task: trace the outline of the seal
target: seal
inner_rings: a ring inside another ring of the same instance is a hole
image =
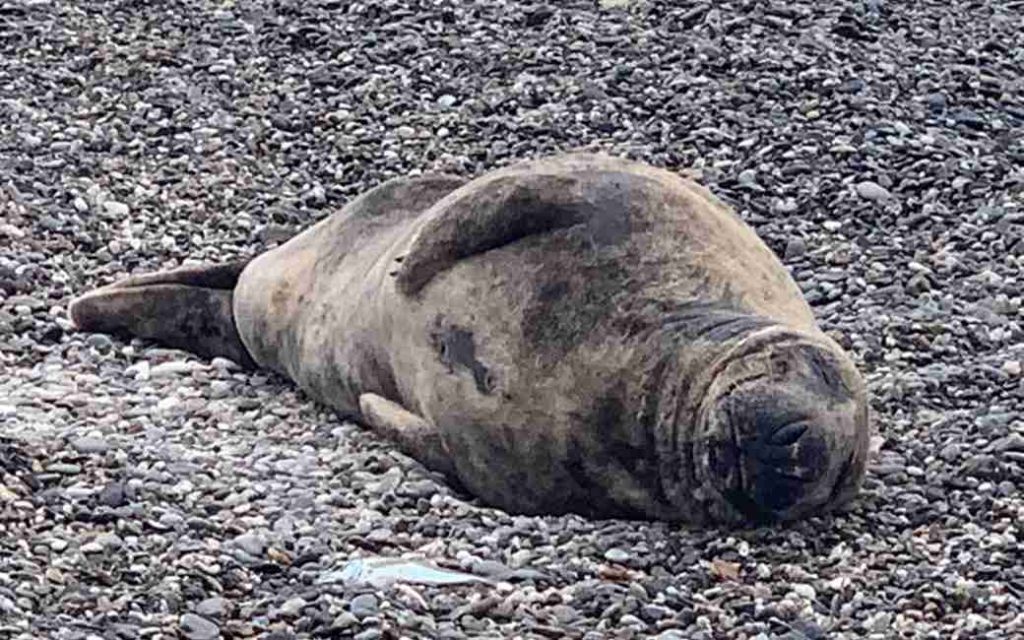
[[[88,293],[70,305],[71,320],[83,331],[135,334],[207,356],[220,355],[285,374],[313,397],[393,440],[398,448],[489,504],[514,513],[671,520],[701,525],[786,520],[824,512],[850,501],[858,492],[866,467],[869,425],[865,384],[848,355],[816,326],[814,315],[783,265],[751,228],[706,189],[665,170],[603,155],[573,154],[523,162],[470,180],[441,174],[397,179],[378,186],[286,243],[244,264],[201,266],[139,276]]]

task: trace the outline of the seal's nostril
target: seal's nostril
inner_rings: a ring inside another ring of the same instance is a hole
[[[794,444],[806,432],[808,428],[806,424],[802,422],[792,422],[779,427],[770,437],[768,441],[770,445],[779,446],[789,446]]]

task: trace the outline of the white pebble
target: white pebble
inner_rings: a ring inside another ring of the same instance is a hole
[[[134,379],[140,381],[145,381],[150,379],[151,375],[151,369],[149,361],[140,361],[130,366],[125,369],[125,374]]]
[[[150,373],[152,378],[168,377],[190,373],[194,367],[192,363],[181,361],[172,361],[156,365],[151,368]]]
[[[1003,372],[1012,377],[1020,377],[1022,373],[1022,364],[1020,360],[1008,360],[1003,363],[1002,368]]]
[[[855,188],[857,193],[861,198],[872,201],[880,201],[889,200],[892,196],[889,191],[877,183],[872,181],[864,181],[857,184]]]
[[[129,215],[129,208],[126,204],[116,201],[111,200],[103,203],[103,207],[109,215],[117,217],[123,217]]]

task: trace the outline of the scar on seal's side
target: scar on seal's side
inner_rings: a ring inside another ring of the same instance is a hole
[[[695,523],[758,521],[796,518],[845,504],[856,494],[865,471],[869,430],[864,382],[846,353],[818,329],[811,311],[785,268],[754,232],[706,189],[669,172],[605,155],[568,155],[526,162],[473,179],[436,175],[390,180],[284,244],[244,264],[193,267],[134,277],[87,294],[73,302],[70,315],[81,330],[126,333],[284,373],[315,398],[379,431],[422,464],[447,475],[485,502],[512,512],[662,519]]]

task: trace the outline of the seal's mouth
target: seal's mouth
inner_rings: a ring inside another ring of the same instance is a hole
[[[863,399],[845,384],[835,359],[817,345],[791,344],[771,346],[729,365],[716,377],[698,413],[694,451],[697,476],[710,500],[709,513],[716,520],[761,523],[789,520],[829,509],[851,498],[864,471],[860,453],[866,444],[866,416],[863,412]]]

